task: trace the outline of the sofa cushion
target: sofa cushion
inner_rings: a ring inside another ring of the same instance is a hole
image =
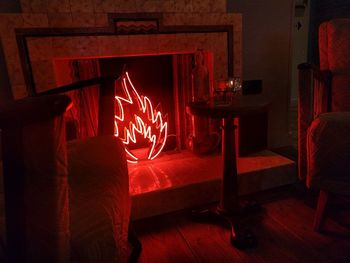
[[[350,19],[334,19],[324,23],[320,26],[319,37],[320,61],[321,69],[327,69],[331,70],[335,74],[341,74],[350,73],[350,37],[349,39],[350,31]]]
[[[307,167],[308,171],[307,184],[310,187],[314,187],[332,192],[343,193],[345,194],[350,192],[350,183],[349,179],[350,163],[350,112],[332,112],[328,113],[320,114],[312,123],[308,131],[307,142],[308,153]]]
[[[332,100],[331,111],[350,111],[350,32],[350,19],[333,19],[333,20],[325,22],[320,25],[319,34],[320,66],[321,70],[330,70],[332,73],[332,81],[331,85],[332,89]]]
[[[130,209],[131,203],[129,193],[129,180],[124,148],[121,142],[113,136],[101,136],[72,141],[68,143],[68,168],[70,192],[69,191],[71,247],[71,255],[74,262],[82,262],[86,263],[93,262],[125,262],[128,256],[128,228],[130,216]]]
[[[350,111],[350,72],[349,75],[333,75],[332,80],[332,86],[331,95],[332,101],[331,110],[336,112],[339,111]]]

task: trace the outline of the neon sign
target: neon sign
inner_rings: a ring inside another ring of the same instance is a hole
[[[116,103],[115,126],[115,136],[119,137],[125,145],[126,156],[128,162],[135,163],[140,159],[128,149],[128,145],[137,143],[137,134],[140,134],[144,139],[148,140],[149,144],[147,159],[152,160],[158,156],[164,147],[167,137],[167,129],[166,114],[164,117],[158,109],[158,106],[154,108],[149,98],[145,96],[140,96],[134,86],[130,79],[128,72],[125,72],[121,78],[115,82],[117,88],[119,84],[123,89],[125,96],[123,97],[119,96],[115,96]],[[126,120],[125,107],[132,107],[133,111],[133,118]]]

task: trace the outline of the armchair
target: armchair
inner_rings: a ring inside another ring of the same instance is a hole
[[[319,42],[320,68],[307,64],[299,65],[298,135],[298,146],[299,176],[301,180],[306,180],[307,187],[319,189],[320,191],[314,222],[314,230],[319,231],[321,226],[328,198],[330,193],[345,194],[350,194],[350,68],[350,19],[335,19],[330,21],[322,23],[319,28]]]
[[[129,241],[138,242],[129,232],[129,227],[131,200],[129,194],[129,181],[124,149],[120,141],[113,136],[113,104],[114,96],[107,96],[113,89],[107,88],[112,85],[114,80],[106,79],[95,79],[90,81],[84,81],[49,91],[45,95],[18,100],[0,108],[0,122],[4,176],[6,227],[6,249],[8,262],[126,262],[129,258],[130,248]],[[100,99],[100,112],[98,136],[66,142],[65,112],[72,102],[67,95],[55,95],[54,93],[70,90],[104,82],[101,86]]]

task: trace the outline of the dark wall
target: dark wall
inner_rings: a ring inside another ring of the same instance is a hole
[[[0,13],[17,13],[21,12],[21,9],[20,0],[0,0]]]
[[[321,22],[329,20],[335,18],[350,18],[350,0],[310,0],[310,17],[309,40],[308,61],[317,64],[319,63],[318,48],[318,28]]]
[[[263,93],[273,96],[273,101],[270,108],[268,137],[269,147],[274,148],[289,144],[288,135],[288,107],[290,99],[291,51],[291,42],[293,25],[292,22],[294,11],[294,0],[227,0],[228,12],[233,8],[233,12],[242,14],[243,23],[242,28],[243,47],[242,51],[243,59],[243,79],[246,80],[262,79]]]

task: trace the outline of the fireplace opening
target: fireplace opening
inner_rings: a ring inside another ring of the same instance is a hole
[[[116,100],[116,116],[120,115],[121,107],[123,108],[123,121],[116,119],[116,127],[117,135],[127,141],[126,147],[133,152],[132,156],[139,156],[138,159],[150,159],[154,157],[159,149],[166,151],[177,149],[176,140],[177,132],[176,134],[175,115],[176,115],[173,82],[172,55],[163,55],[162,56],[120,57],[99,59],[100,71],[101,76],[113,76],[126,77],[124,72],[128,72],[128,79],[131,85],[124,86],[121,81],[117,81],[115,94],[120,100]],[[158,124],[148,120],[148,116],[155,111],[160,113],[158,120],[164,122],[162,127],[154,127]],[[124,101],[126,97],[128,91],[134,103],[131,104]],[[154,140],[154,145],[156,149],[148,153],[149,147],[152,146],[150,139]],[[145,103],[145,113],[141,112],[140,103]],[[135,95],[131,87],[135,88],[136,93]],[[143,97],[139,102],[137,96]],[[150,101],[143,101],[146,97]],[[126,92],[124,88],[130,89]],[[137,154],[134,153],[137,148]],[[128,152],[128,156],[132,153]]]
[[[130,83],[141,97],[146,96],[150,99],[154,112],[161,112],[162,120],[167,123],[167,130],[165,135],[163,130],[158,135],[161,139],[155,145],[154,154],[150,153],[152,146],[150,138],[141,133],[135,132],[134,141],[126,145],[127,155],[136,156],[138,160],[153,159],[157,152],[157,147],[168,153],[179,152],[190,147],[188,142],[193,134],[193,121],[184,108],[193,99],[192,78],[191,74],[194,66],[195,52],[187,52],[189,53],[153,55],[112,57],[54,59],[54,65],[56,84],[60,86],[96,77],[125,77],[124,73],[127,72],[130,79]],[[67,127],[76,126],[75,131],[78,135],[72,136],[78,138],[96,136],[98,124],[98,93],[99,87],[89,87],[81,90],[74,91],[70,93],[74,105],[68,115]],[[126,92],[121,85],[122,81],[117,81],[115,93],[116,97],[122,98],[123,113],[125,118],[125,124],[118,123],[120,138],[125,138],[125,126],[130,134],[131,128],[130,120],[138,125],[135,115],[135,106],[125,102]],[[212,80],[212,56],[211,52],[205,52],[206,63]],[[118,103],[116,99],[116,117],[119,113]],[[164,139],[164,145],[160,145]],[[128,159],[135,162],[135,159]]]

